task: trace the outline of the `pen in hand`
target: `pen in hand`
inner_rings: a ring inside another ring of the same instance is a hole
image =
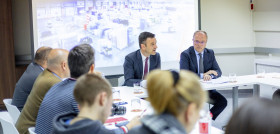
[[[147,109],[148,108],[144,109],[140,116],[142,118],[144,114],[144,113]]]

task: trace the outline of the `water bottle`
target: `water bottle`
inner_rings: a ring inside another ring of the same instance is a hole
[[[199,123],[199,134],[211,134],[211,125],[212,119],[211,115],[213,115],[209,112],[206,113],[205,111],[201,111],[200,114],[201,118],[200,116]]]

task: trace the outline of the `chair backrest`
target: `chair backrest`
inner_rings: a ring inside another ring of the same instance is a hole
[[[11,104],[12,100],[13,99],[4,99],[3,101],[7,109],[7,110],[12,118],[13,120],[14,125],[17,121],[20,114],[20,112],[17,107]]]
[[[35,131],[35,127],[29,127],[28,130],[30,134],[36,134]]]
[[[0,121],[2,126],[3,134],[19,134],[19,133],[15,126],[13,122],[13,120],[8,112],[0,112]]]

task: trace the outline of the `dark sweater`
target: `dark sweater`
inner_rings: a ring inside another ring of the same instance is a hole
[[[122,134],[124,133],[121,128],[117,129],[111,130],[106,129],[102,123],[98,120],[93,120],[85,118],[82,120],[78,121],[73,124],[69,125],[69,120],[71,120],[77,116],[77,113],[71,112],[69,113],[65,113],[57,115],[54,119],[53,126],[54,128],[53,133],[56,134]]]
[[[142,125],[134,128],[127,133],[130,134],[187,134],[187,131],[186,133],[185,129],[173,115],[166,113],[162,113],[164,114],[156,115],[151,115],[143,117],[141,121],[142,123]]]

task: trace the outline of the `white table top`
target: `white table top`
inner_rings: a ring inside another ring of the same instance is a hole
[[[236,82],[233,83],[229,82],[229,78],[228,77],[224,77],[224,76],[217,79],[213,79],[210,81],[201,81],[201,83],[204,89],[208,90],[215,89],[224,88],[228,88],[238,86],[250,85],[258,83],[256,82],[257,80],[255,79],[257,79],[255,75],[247,75],[245,76],[237,76],[236,78]]]
[[[120,86],[122,87],[112,87],[115,89],[119,89],[121,91],[120,94],[120,98],[134,97],[143,98],[147,98],[148,96],[147,90],[145,88],[139,87],[142,89],[143,93],[137,94],[134,93],[134,87]]]
[[[262,84],[272,86],[279,88],[280,88],[280,73],[268,73],[264,75],[264,78],[256,78],[257,80],[256,79],[257,84]]]
[[[237,76],[236,79],[237,81],[233,83],[230,83],[228,77],[224,77],[224,76],[217,79],[213,79],[213,80],[207,82],[203,81],[201,81],[202,86],[207,90],[214,89],[224,88],[228,88],[238,86],[250,85],[257,84],[261,84],[273,86],[278,87],[280,87],[280,73],[268,73],[263,75],[265,76],[262,78],[258,77],[260,76],[256,74],[255,75],[251,75]]]

